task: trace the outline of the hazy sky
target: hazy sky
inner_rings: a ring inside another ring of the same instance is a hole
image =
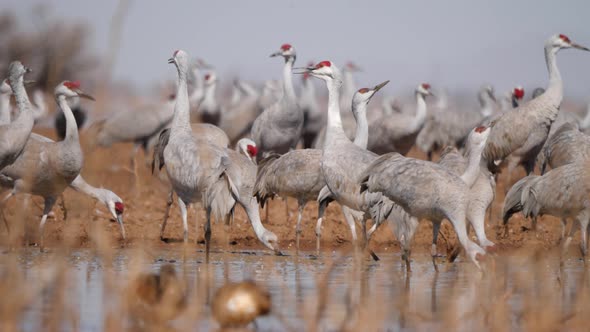
[[[291,43],[297,50],[299,66],[310,60],[333,60],[338,66],[351,59],[365,69],[356,79],[359,86],[370,85],[390,78],[389,93],[404,92],[423,81],[452,90],[464,89],[475,90],[483,83],[491,82],[499,92],[518,84],[528,87],[547,84],[547,76],[543,53],[543,44],[547,37],[555,33],[564,33],[578,43],[590,46],[590,29],[588,23],[590,1],[549,1],[545,0],[513,1],[311,1],[305,0],[281,1],[277,0],[251,1],[169,1],[144,0],[132,2],[123,27],[122,46],[116,62],[114,77],[146,87],[160,81],[174,78],[174,69],[165,62],[175,49],[183,49],[214,64],[222,77],[235,72],[245,79],[258,80],[280,77],[282,60],[267,57],[283,43]],[[86,21],[94,30],[92,45],[100,52],[105,52],[108,42],[109,23],[118,1],[44,0],[53,7],[53,15],[77,21]],[[566,96],[590,97],[590,52],[563,50],[557,58],[565,83]],[[30,9],[38,0],[3,0],[0,7],[15,10],[22,18],[21,23],[31,19]]]

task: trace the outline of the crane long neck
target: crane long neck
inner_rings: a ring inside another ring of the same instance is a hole
[[[427,108],[426,103],[424,99],[424,95],[420,93],[416,92],[416,112],[412,122],[412,128],[414,131],[421,127],[424,123],[426,116]]]
[[[78,175],[71,183],[70,185],[73,189],[77,191],[88,195],[98,200],[103,200],[102,193],[102,191],[98,188],[94,187],[89,184],[83,179],[81,175]]]
[[[59,95],[57,98],[57,102],[65,117],[66,121],[66,131],[64,141],[78,141],[79,137],[78,134],[78,130],[76,120],[70,107],[68,104],[64,95]]]
[[[171,135],[181,131],[189,132],[191,131],[188,95],[186,77],[186,72],[179,67],[178,70],[178,76],[176,96],[174,111],[173,121],[171,129]]]
[[[285,62],[283,70],[283,85],[284,95],[291,101],[295,102],[296,97],[293,85],[292,77],[292,73],[293,65],[295,61],[295,57],[290,55]]]
[[[477,179],[480,173],[480,165],[482,154],[483,149],[486,144],[480,144],[475,146],[468,140],[467,147],[466,156],[468,163],[466,168],[464,172],[461,176],[461,178],[466,185],[471,188]]]
[[[208,106],[216,106],[215,94],[216,90],[216,83],[208,84],[205,88],[205,94],[204,98],[203,103]]]
[[[0,125],[9,124],[11,120],[10,109],[10,94],[6,93],[7,94],[1,94],[0,97]]]
[[[559,71],[557,66],[556,59],[556,55],[559,49],[548,45],[545,48],[545,58],[548,71],[549,75],[549,82],[548,87],[545,93],[547,95],[550,97],[556,108],[559,108],[563,97],[563,82]]]
[[[340,94],[339,90],[341,85],[341,83],[333,79],[327,83],[328,93],[328,112],[326,134],[326,138],[324,144],[324,149],[330,145],[337,136],[345,136],[345,134],[342,125],[342,121],[340,111],[339,100]]]
[[[587,106],[586,113],[584,117],[580,122],[580,129],[585,129],[589,127],[590,127],[590,102]]]
[[[482,105],[480,112],[482,116],[487,117],[492,115],[494,111],[495,104],[493,100],[485,93],[482,97],[481,99]]]
[[[27,111],[23,113],[31,113],[32,107],[30,102],[26,91],[24,87],[24,82],[22,76],[17,83],[12,86],[15,98],[16,104],[19,114],[17,117],[19,117],[21,112],[22,114],[25,109],[27,109]]]
[[[344,92],[345,96],[353,96],[356,90],[356,87],[353,76],[351,71],[347,70],[343,72],[344,80]]]
[[[368,143],[368,135],[369,137],[368,129],[368,125],[366,113],[367,107],[367,103],[364,102],[360,103],[352,103],[353,115],[355,116],[356,124],[356,132],[354,142],[354,144],[366,150]]]

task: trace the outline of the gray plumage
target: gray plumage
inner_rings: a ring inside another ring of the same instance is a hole
[[[485,216],[486,212],[494,201],[496,184],[493,176],[486,168],[480,167],[479,175],[469,190],[468,196],[469,200],[467,211],[467,219],[474,229],[480,245],[485,249],[489,247],[494,247],[494,243],[490,242],[485,233]],[[438,163],[445,168],[449,170],[457,176],[461,176],[467,169],[468,163],[470,156],[470,142],[467,142],[467,148],[464,156],[454,147],[449,147],[444,150]],[[432,244],[436,244],[436,240]]]
[[[0,126],[2,126],[11,123],[10,97],[12,93],[12,89],[8,83],[8,79],[4,79],[0,84]]]
[[[115,143],[126,142],[133,142],[137,147],[141,147],[147,152],[151,141],[156,139],[161,131],[170,125],[173,116],[174,98],[163,103],[135,108],[131,110],[116,113],[98,123],[98,131],[96,141],[100,146],[108,147]]]
[[[380,154],[391,152],[397,152],[405,156],[413,146],[419,133],[424,125],[427,113],[426,103],[424,99],[430,93],[430,84],[421,84],[415,89],[416,103],[416,113],[412,115],[401,113],[385,114],[371,123],[369,132],[370,132],[367,149],[375,153]]]
[[[223,130],[209,123],[191,123],[191,128],[193,135],[196,139],[208,142],[222,148],[225,148],[229,146],[229,139]],[[170,135],[170,128],[166,128],[160,132],[157,142],[154,146],[152,164],[152,173],[155,173],[156,169],[160,171],[165,164],[164,155],[164,148],[168,143]]]
[[[290,45],[286,44],[282,46],[280,51],[270,56],[282,56],[285,60],[285,65],[283,71],[283,94],[282,98],[259,115],[253,123],[250,136],[256,142],[260,159],[264,154],[272,152],[283,154],[295,148],[300,139],[303,125],[303,113],[298,104],[293,87],[292,76],[292,70],[296,56],[294,48]]]
[[[590,160],[590,136],[580,132],[576,124],[570,123],[565,123],[557,129],[553,135],[548,139],[539,157],[541,165],[541,174],[545,173],[548,166],[553,169],[564,165],[579,161]]]
[[[583,48],[573,43],[566,37],[562,35],[556,35],[549,38],[545,44],[545,54],[546,62],[549,73],[549,85],[545,92],[540,96],[509,112],[504,113],[501,117],[496,120],[484,151],[483,156],[487,162],[489,170],[495,170],[497,163],[510,155],[518,157],[518,163],[524,167],[528,176],[534,169],[536,158],[548,136],[551,125],[556,118],[563,98],[563,83],[556,62],[556,54],[560,49],[572,47]]]
[[[233,151],[227,150],[195,138],[191,130],[187,87],[188,55],[185,51],[176,51],[169,62],[176,65],[178,73],[178,82],[176,104],[168,143],[164,148],[164,156],[166,163],[166,170],[173,188],[177,195],[183,221],[185,243],[188,239],[187,205],[196,202],[201,201],[206,213],[205,235],[207,259],[209,251],[211,235],[210,221],[212,215],[217,220],[226,220],[232,211],[236,200],[250,206],[252,199],[240,198],[241,179],[237,178],[241,170],[238,165],[234,165],[235,160]],[[260,240],[268,247],[274,250],[273,245],[276,241],[276,236],[255,224],[255,220],[251,220],[255,231]],[[252,175],[252,187],[256,176]]]
[[[24,75],[31,71],[16,60],[9,65],[9,71],[8,75],[9,83],[15,97],[18,114],[12,122],[0,125],[0,170],[4,169],[5,167],[14,163],[21,154],[31,133],[34,123],[34,117],[31,104],[27,95],[24,85]]]
[[[508,221],[511,215],[521,210],[524,216],[534,218],[544,215],[550,215],[564,219],[569,218],[575,218],[580,227],[582,240],[581,247],[582,252],[585,256],[587,252],[587,232],[590,215],[590,178],[589,165],[587,161],[570,163],[554,169],[541,176],[529,176],[522,179],[511,188],[504,202],[503,216],[504,224]],[[577,225],[575,223],[569,236],[570,239]],[[570,241],[566,239],[565,248]]]
[[[316,138],[320,132],[325,126],[326,120],[325,112],[319,107],[314,84],[307,73],[302,76],[302,84],[299,102],[301,108],[304,114],[303,135],[303,140],[304,148],[311,148]]]
[[[14,185],[12,190],[4,200],[5,201],[17,193],[28,193],[44,197],[44,209],[40,225],[41,241],[41,248],[43,244],[43,229],[48,215],[57,199],[71,182],[78,176],[83,164],[83,155],[80,146],[77,127],[74,116],[66,100],[75,96],[87,96],[80,90],[78,85],[71,82],[63,82],[55,88],[55,96],[59,106],[66,117],[66,136],[63,141],[57,142],[42,140],[28,140],[21,156],[11,165],[5,168],[0,172],[5,182],[11,181]]]
[[[470,136],[473,143],[469,165],[463,174],[459,176],[441,165],[426,161],[403,157],[397,153],[386,154],[372,162],[360,175],[361,191],[366,192],[381,193],[399,205],[409,214],[419,219],[440,220],[447,218],[453,225],[458,238],[471,260],[478,266],[477,256],[486,254],[484,250],[469,239],[466,232],[465,223],[468,213],[470,189],[480,174],[479,163],[485,142],[490,130],[483,127],[474,130]]]

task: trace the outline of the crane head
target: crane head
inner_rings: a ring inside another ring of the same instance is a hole
[[[340,71],[333,62],[325,60],[320,62],[313,66],[310,66],[306,68],[297,68],[304,70],[301,72],[296,72],[299,74],[303,74],[308,73],[312,76],[321,79],[325,81],[334,81],[342,83],[342,75]]]
[[[518,86],[514,88],[512,92],[513,97],[517,99],[517,100],[521,100],[524,98],[525,92],[523,87],[522,86]]]
[[[363,70],[353,62],[351,61],[350,61],[345,64],[344,69],[345,70],[349,72],[359,72]]]
[[[420,94],[423,96],[433,95],[433,93],[431,91],[431,85],[427,83],[422,83],[421,85],[420,83],[416,89],[416,93]]]
[[[182,50],[176,50],[171,58],[168,59],[168,63],[173,64],[175,64],[179,69],[182,68],[186,71],[188,71],[189,61],[189,54]]]
[[[352,105],[353,105],[352,109],[355,110],[357,105],[364,103],[364,104],[368,104],[371,99],[376,93],[378,91],[382,88],[389,83],[389,80],[379,84],[372,88],[362,88],[357,91],[353,96]]]
[[[94,97],[86,93],[80,89],[80,85],[81,85],[79,81],[64,81],[57,85],[54,91],[54,96],[58,97],[62,96],[66,98],[70,98],[79,97],[89,99],[95,101]]]
[[[491,126],[486,126],[482,125],[477,127],[473,129],[469,136],[467,140],[467,145],[468,149],[479,148],[483,148],[491,131]]]
[[[215,72],[211,71],[204,76],[204,82],[206,86],[209,86],[214,84],[217,83],[217,77]]]
[[[127,238],[126,237],[125,230],[123,224],[123,215],[125,208],[123,201],[114,193],[108,190],[103,189],[105,202],[111,214],[120,226],[123,239]]]
[[[310,77],[310,73],[308,72],[304,72],[303,75],[303,80],[304,82],[308,80]],[[314,62],[313,61],[309,61],[307,64],[307,68],[313,67],[314,66]]]
[[[295,58],[296,57],[296,53],[294,47],[291,45],[286,43],[286,44],[281,45],[280,49],[276,52],[271,54],[270,57],[272,57],[281,56],[285,58],[285,62],[291,58]]]
[[[490,99],[494,102],[496,102],[495,91],[492,85],[488,84],[484,84],[481,88],[478,95],[479,100],[481,104],[484,104],[484,101],[489,98]]]
[[[256,143],[252,140],[247,138],[243,138],[238,141],[237,146],[237,151],[245,155],[252,163],[256,164],[256,158],[258,153],[258,149]]]
[[[25,66],[19,61],[14,61],[10,63],[8,70],[8,85],[9,83],[12,87],[13,86],[24,79],[23,78],[26,73],[30,73],[32,70],[29,68]]]
[[[551,37],[550,37],[546,44],[546,47],[550,47],[556,50],[567,48],[574,48],[586,51],[590,51],[588,48],[578,44],[571,41],[570,38],[563,34],[558,34]]]

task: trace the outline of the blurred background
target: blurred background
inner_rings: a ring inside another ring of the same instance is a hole
[[[546,85],[547,77],[542,50],[545,39],[555,33],[563,33],[581,44],[590,45],[586,14],[590,9],[588,1],[463,1],[278,1],[274,0],[246,1],[144,1],[4,0],[0,6],[0,70],[4,71],[10,60],[21,59],[33,68],[41,87],[51,87],[64,78],[84,80],[93,85],[105,79],[109,87],[124,88],[141,95],[153,94],[154,88],[174,79],[174,69],[165,62],[175,49],[183,49],[215,66],[222,84],[230,84],[233,77],[259,82],[281,77],[281,64],[267,56],[284,43],[290,43],[297,49],[299,66],[309,61],[329,59],[340,65],[352,60],[364,70],[357,75],[358,85],[363,86],[389,79],[388,93],[392,94],[410,89],[420,82],[427,81],[437,87],[443,87],[453,93],[468,93],[471,99],[483,83],[493,84],[497,91],[505,91],[519,84],[531,91],[534,87]],[[567,96],[585,101],[588,94],[587,79],[590,75],[590,54],[564,51],[559,60]]]

